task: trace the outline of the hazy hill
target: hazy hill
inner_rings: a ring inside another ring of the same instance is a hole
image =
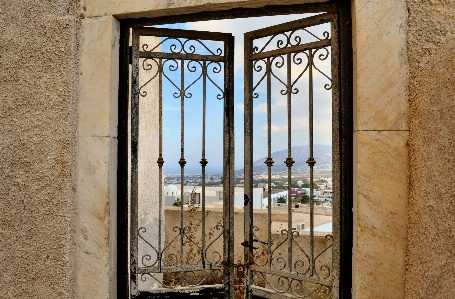
[[[332,165],[332,145],[324,145],[314,144],[313,147],[313,155],[316,161],[315,169],[327,170],[331,169]],[[291,155],[295,162],[293,168],[294,170],[301,169],[307,169],[308,167],[306,161],[309,157],[309,145],[304,146],[296,146],[291,148]],[[278,151],[272,153],[272,157],[275,162],[272,168],[274,172],[288,170],[284,162],[287,157],[287,149]],[[259,172],[266,171],[267,167],[264,163],[266,157],[256,160],[253,164],[254,172]]]

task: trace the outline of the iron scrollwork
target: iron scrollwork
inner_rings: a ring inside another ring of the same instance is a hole
[[[257,45],[252,48],[253,54],[257,54],[265,52],[269,49],[268,48],[272,43],[275,40],[276,49],[280,49],[289,48],[293,47],[298,46],[304,43],[304,38],[302,38],[302,34],[306,34],[318,41],[326,40],[330,40],[330,33],[327,31],[323,31],[322,37],[318,36],[306,28],[301,28],[286,32],[280,33],[269,36],[267,40],[262,47]]]
[[[137,273],[139,281],[151,283],[156,287],[172,289],[178,287],[199,286],[205,284],[222,283],[223,265],[223,256],[219,249],[222,244],[224,227],[219,223],[210,228],[206,227],[205,219],[209,212],[202,209],[201,218],[196,218],[198,207],[189,205],[186,212],[191,220],[187,223],[183,223],[183,205],[180,214],[180,226],[175,226],[164,234],[165,226],[161,224],[158,231],[159,240],[163,239],[162,244],[156,244],[156,237],[149,235],[157,232],[149,227],[138,227],[137,238],[141,246],[140,254],[137,258]],[[163,102],[181,99],[181,123],[183,132],[184,112],[184,101],[201,97],[203,102],[203,113],[206,113],[206,90],[210,89],[210,96],[218,100],[225,100],[224,76],[226,60],[224,49],[217,47],[213,47],[216,41],[207,41],[195,38],[161,37],[158,42],[151,44],[158,37],[150,39],[140,39],[139,46],[138,77],[142,77],[142,84],[134,90],[141,98],[147,99],[152,89],[146,87],[154,83],[159,86],[160,132],[161,130]],[[157,162],[161,176],[163,170],[164,160],[162,156],[162,138],[160,134],[160,154]],[[186,162],[184,155],[182,139],[182,156],[178,162],[183,172]],[[208,163],[204,152],[201,163],[203,170]],[[203,124],[204,128],[203,133],[205,139],[205,131],[206,121],[204,116]],[[202,85],[202,94],[194,92]],[[160,186],[159,196],[163,196],[162,186]]]
[[[272,293],[287,294],[299,298],[311,298],[316,295],[322,298],[331,296],[332,291],[331,284],[333,277],[333,267],[331,259],[331,251],[333,244],[333,236],[329,234],[324,237],[314,235],[312,226],[311,232],[300,232],[289,227],[271,235],[271,217],[264,232],[257,226],[253,226],[250,233],[260,244],[259,248],[253,250],[253,280],[250,284],[269,289]],[[317,72],[330,83],[324,83],[324,90],[332,90],[332,79],[319,64],[331,57],[330,35],[328,31],[324,31],[320,37],[305,28],[301,28],[282,33],[273,34],[263,39],[267,40],[260,48],[257,44],[251,50],[251,56],[258,57],[251,59],[251,69],[254,74],[250,94],[253,101],[263,94],[267,99],[267,125],[269,131],[271,126],[270,116],[272,112],[271,97],[271,83],[275,81],[274,89],[278,85],[279,93],[287,98],[288,104],[288,138],[290,138],[291,97],[299,94],[299,100],[302,101],[302,94],[298,87],[305,80],[309,80],[307,84],[314,88],[313,76]],[[269,134],[268,139],[269,154],[265,162],[267,166],[270,182],[273,163],[273,158],[270,154],[270,147],[271,141],[270,132],[266,132]],[[288,156],[284,162],[288,169],[289,177],[294,163],[289,150]],[[311,43],[305,42],[301,34],[307,34],[317,42]],[[312,116],[313,94],[311,90],[309,96],[310,114]],[[292,212],[288,204],[288,224],[292,219]],[[259,88],[263,84],[267,85],[266,91]],[[311,154],[309,161],[315,161]],[[312,163],[310,173],[314,172]],[[315,238],[319,239],[315,246]],[[270,206],[268,212],[272,213]],[[314,217],[312,211],[310,217]]]
[[[213,50],[205,44],[212,41],[205,41],[198,39],[178,38],[172,37],[160,38],[160,42],[153,46],[146,43],[142,44],[142,52],[167,52],[175,54],[204,54],[208,52],[210,55],[223,56],[223,50],[219,47]]]

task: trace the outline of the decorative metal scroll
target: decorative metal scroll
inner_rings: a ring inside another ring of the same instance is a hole
[[[272,231],[272,196],[269,192],[268,203],[267,224],[259,226],[253,223],[252,205],[248,205],[249,213],[245,213],[245,243],[245,254],[248,271],[245,281],[245,294],[248,299],[252,295],[269,298],[338,298],[333,288],[338,278],[338,267],[334,258],[338,244],[338,233],[323,235],[314,232],[314,221],[315,217],[313,191],[315,159],[313,151],[313,112],[316,88],[330,91],[334,102],[338,100],[337,67],[337,20],[335,15],[325,14],[251,32],[245,34],[245,85],[247,89],[245,93],[246,136],[245,141],[245,182],[247,196],[252,196],[252,148],[253,144],[252,127],[252,112],[254,100],[266,97],[268,154],[264,162],[267,167],[268,179],[268,190],[272,190],[272,167],[278,163],[284,163],[287,169],[287,226],[278,233]],[[291,103],[293,98],[308,105],[309,155],[307,162],[310,176],[309,211],[309,233],[293,229],[293,208],[291,202],[292,168],[295,162],[291,154]],[[274,92],[271,87],[279,88],[279,93],[287,100],[287,158],[283,161],[274,161],[271,148],[272,138],[272,99]],[[321,24],[327,24],[330,29],[318,34],[312,27]],[[331,66],[329,74],[322,69],[321,63],[329,62]],[[322,86],[315,86],[315,75],[325,80]],[[304,80],[307,87],[303,91],[298,87]],[[334,214],[333,224],[339,221]],[[335,231],[338,226],[334,225]]]
[[[224,289],[229,284],[230,268],[224,265],[232,263],[226,253],[230,251],[232,246],[231,238],[225,239],[226,231],[230,229],[232,218],[224,218],[210,227],[206,220],[209,213],[206,209],[206,167],[209,162],[206,157],[206,125],[206,102],[212,100],[219,101],[225,108],[225,129],[231,125],[232,117],[229,113],[233,98],[228,82],[232,80],[231,64],[233,52],[233,42],[232,35],[228,34],[149,28],[134,28],[132,38],[132,91],[131,114],[131,143],[130,246],[131,250],[130,267],[130,287],[132,296],[136,297],[142,292],[150,293],[195,288],[206,285],[214,285]],[[139,146],[139,105],[157,98],[157,119],[152,120],[157,124],[159,135],[153,144],[147,146],[158,146],[156,161],[158,173],[155,184],[157,197],[150,196],[151,201],[146,208],[156,210],[152,224],[141,225],[141,212],[138,180]],[[177,163],[180,167],[180,205],[178,209],[178,220],[166,225],[172,229],[165,230],[164,211],[163,168],[165,164],[165,154],[163,150],[163,102],[168,100],[180,102],[180,160],[167,163]],[[202,142],[201,163],[202,193],[200,205],[195,205],[190,198],[188,204],[184,204],[185,152],[185,105],[186,101],[200,101],[202,105]],[[224,198],[227,202],[224,206],[225,210],[233,209],[231,179],[231,175],[225,167]],[[233,141],[227,137],[226,148],[232,147]],[[202,85],[202,92],[195,92],[195,85]],[[207,95],[208,86],[217,92]],[[142,285],[148,286],[146,290],[138,286]]]

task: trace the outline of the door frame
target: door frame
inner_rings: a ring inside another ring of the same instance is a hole
[[[339,298],[351,298],[352,272],[353,218],[352,214],[353,200],[353,101],[352,32],[351,9],[350,1],[289,5],[284,6],[276,5],[257,8],[239,8],[221,11],[210,11],[187,14],[173,15],[151,18],[126,19],[120,20],[119,79],[118,126],[118,162],[117,185],[117,298],[129,298],[129,250],[128,237],[129,233],[128,222],[129,215],[128,200],[128,125],[129,77],[129,52],[130,29],[134,27],[213,20],[254,17],[293,14],[328,12],[337,13],[339,17],[339,75],[341,84],[340,89],[339,120],[340,193],[340,267]]]

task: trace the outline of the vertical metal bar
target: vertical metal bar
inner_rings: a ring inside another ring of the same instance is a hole
[[[292,212],[291,189],[291,183],[292,185],[291,177],[291,173],[293,161],[292,162],[291,143],[291,102],[292,90],[291,81],[291,69],[292,65],[291,60],[291,55],[289,52],[287,55],[287,111],[288,143],[288,156],[285,162],[288,168],[288,194],[287,198],[288,206],[288,261],[289,271],[292,272],[292,240],[293,236],[292,225]]]
[[[244,241],[248,244],[253,244],[253,236],[252,232],[253,226],[253,197],[252,193],[253,175],[253,170],[252,166],[253,160],[253,111],[252,90],[251,90],[253,82],[252,69],[252,61],[250,61],[250,57],[252,46],[252,40],[249,35],[245,34],[244,41],[244,123],[244,144],[244,179],[245,195],[247,200],[244,209]],[[253,272],[248,270],[245,276],[245,298],[247,299],[251,298],[250,287],[253,283]],[[247,265],[254,265],[253,247],[244,247],[244,263]]]
[[[180,240],[180,265],[183,265],[184,236],[184,227],[183,214],[184,208],[183,210],[184,202],[184,167],[186,163],[184,157],[184,99],[185,95],[184,80],[184,60],[182,59],[180,60],[181,74],[181,85],[180,89],[181,105],[181,156],[179,162],[181,169],[181,195],[180,218],[180,235],[181,233]],[[181,281],[183,278],[183,272],[181,272]]]
[[[159,264],[159,270],[161,273],[162,261],[162,239],[163,229],[162,225],[163,201],[163,166],[164,162],[162,153],[163,151],[162,140],[163,142],[162,109],[162,71],[163,73],[162,59],[158,59],[159,63],[158,69],[159,73],[159,157],[157,162],[159,167],[159,212],[158,235],[158,250],[157,257]]]
[[[130,210],[131,214],[130,223],[130,250],[131,254],[130,267],[131,278],[130,291],[133,296],[138,293],[137,284],[138,252],[138,170],[138,150],[139,136],[138,132],[139,128],[139,69],[138,65],[139,59],[138,51],[139,47],[139,38],[140,36],[133,31],[132,46],[132,88],[131,111],[131,180],[130,199],[131,203]]]
[[[267,73],[267,123],[268,157],[265,162],[268,167],[268,215],[267,219],[268,241],[268,265],[271,269],[272,259],[272,234],[271,230],[272,218],[272,211],[271,188],[271,168],[274,162],[271,156],[271,62],[270,58],[267,58],[266,75]]]
[[[223,157],[224,178],[223,187],[223,210],[224,214],[223,221],[224,253],[223,261],[225,266],[224,271],[225,292],[224,297],[226,299],[234,298],[234,89],[234,68],[233,64],[234,60],[234,37],[230,34],[224,44],[224,52],[226,57],[225,66],[224,88],[225,92],[224,107],[224,131],[223,146],[224,150]]]
[[[200,163],[202,167],[202,210],[201,214],[202,220],[202,239],[201,258],[204,269],[205,267],[205,245],[206,239],[205,232],[206,226],[205,224],[206,218],[205,194],[206,180],[205,182],[206,174],[206,169],[207,161],[205,155],[205,147],[206,139],[205,141],[206,133],[206,86],[207,66],[207,62],[203,61],[202,71],[203,83],[203,115],[202,138],[202,158]]]
[[[340,263],[341,259],[340,228],[340,218],[341,208],[340,199],[341,195],[340,176],[340,127],[340,86],[339,79],[340,81],[339,71],[340,55],[338,44],[339,29],[338,18],[335,14],[331,22],[331,48],[330,46],[331,55],[332,99],[332,185],[333,194],[332,197],[332,234],[333,238],[332,255],[332,275],[333,279],[332,294],[332,299],[339,299],[343,291],[340,291]]]
[[[313,51],[311,48],[309,51],[309,138],[310,156],[307,162],[310,168],[310,246],[311,268],[310,275],[313,276],[314,274],[314,210],[313,187],[313,169],[315,162],[313,155]]]

